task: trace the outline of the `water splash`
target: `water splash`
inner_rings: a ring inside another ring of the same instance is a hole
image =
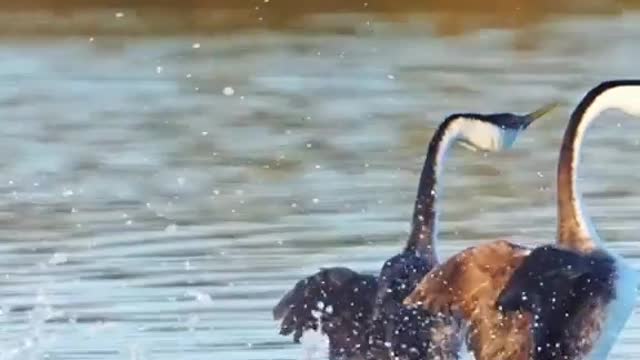
[[[328,337],[324,335],[318,330],[314,331],[310,330],[306,331],[301,339],[302,350],[302,354],[300,360],[323,360],[328,359],[328,355],[329,343]]]

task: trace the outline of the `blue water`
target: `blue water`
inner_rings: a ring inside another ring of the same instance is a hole
[[[638,77],[640,15],[627,14],[613,17],[561,17],[515,30],[482,29],[457,36],[436,36],[428,15],[388,21],[369,16],[322,17],[313,21],[313,30],[240,30],[210,35],[135,37],[109,35],[9,36],[0,37],[0,154],[0,359],[234,359],[251,360],[311,358],[320,340],[312,337],[303,348],[278,335],[270,311],[277,300],[296,280],[326,266],[341,264],[373,273],[400,248],[407,233],[413,198],[426,145],[433,128],[449,113],[463,111],[529,111],[550,100],[561,100],[563,107],[527,131],[512,152],[487,156],[455,150],[445,169],[441,248],[446,255],[478,242],[504,238],[531,244],[553,241],[555,228],[555,168],[560,140],[569,112],[584,92],[599,81],[617,77]],[[609,112],[588,133],[580,183],[593,221],[613,248],[638,267],[640,174],[635,165],[640,152],[640,122]],[[639,318],[634,314],[616,345],[612,359],[634,359],[640,356]]]

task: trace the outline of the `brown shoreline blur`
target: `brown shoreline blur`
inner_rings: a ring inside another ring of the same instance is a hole
[[[169,35],[189,33],[212,33],[232,31],[242,29],[280,29],[314,31],[308,27],[308,17],[322,14],[371,16],[377,19],[401,21],[427,15],[435,26],[435,32],[440,35],[455,35],[479,28],[489,27],[502,28],[519,28],[538,23],[552,16],[575,15],[617,15],[626,10],[640,9],[640,0],[570,0],[566,1],[546,0],[373,0],[366,1],[340,0],[185,0],[180,1],[160,0],[25,0],[18,2],[0,2],[0,35],[35,35],[39,36],[60,35]],[[354,23],[344,19],[336,28],[347,33],[356,32]]]
[[[436,11],[490,12],[511,10],[524,11],[534,9],[544,12],[587,12],[636,8],[640,6],[640,1],[635,0],[494,0],[315,0],[184,0],[24,0],[17,2],[0,2],[0,10],[13,9],[47,9],[56,10],[110,8],[116,7],[123,8],[163,8],[179,10],[185,10],[202,8],[236,10],[254,10],[256,6],[279,11],[294,13],[334,12],[358,12],[363,10],[377,12]]]

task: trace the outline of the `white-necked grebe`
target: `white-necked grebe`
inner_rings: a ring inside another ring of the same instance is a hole
[[[281,321],[281,335],[293,334],[294,341],[299,341],[304,331],[312,329],[322,331],[329,339],[329,359],[408,359],[437,358],[442,360],[457,359],[461,343],[457,321],[444,317],[436,317],[418,309],[409,309],[401,304],[403,300],[438,261],[436,252],[438,180],[447,150],[456,142],[473,149],[485,151],[497,151],[510,148],[519,133],[525,129],[535,120],[550,110],[555,105],[544,107],[530,114],[518,115],[508,113],[490,114],[456,114],[449,116],[441,123],[431,139],[421,175],[412,220],[411,233],[403,251],[385,262],[378,276],[361,274],[350,269],[341,267],[327,268],[298,282],[280,301],[273,309],[274,318]]]
[[[581,196],[576,187],[577,167],[584,135],[589,124],[606,109],[619,109],[631,115],[640,116],[640,80],[615,80],[602,83],[589,91],[573,112],[563,138],[557,173],[558,224],[556,245],[541,246],[532,250],[502,240],[466,249],[432,270],[404,302],[430,311],[456,315],[470,324],[469,345],[477,360],[524,359],[546,360],[551,359],[605,359],[633,309],[635,303],[637,282],[636,273],[617,256],[607,251],[581,206]]]

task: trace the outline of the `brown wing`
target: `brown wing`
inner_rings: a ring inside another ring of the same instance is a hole
[[[367,343],[367,324],[370,319],[377,286],[377,282],[374,276],[360,274],[347,268],[336,267],[321,270],[315,274],[299,281],[292,290],[285,294],[278,304],[273,309],[274,320],[281,320],[280,334],[285,335],[293,334],[293,341],[298,343],[305,330],[321,330],[329,339],[330,354],[331,358],[350,358],[365,352]]]
[[[529,315],[517,313],[502,314],[496,306],[496,300],[517,266],[521,263],[528,252],[528,249],[503,241],[496,241],[491,243],[469,248],[459,253],[433,269],[421,282],[410,296],[405,300],[405,304],[419,305],[432,313],[454,314],[465,320],[469,326],[469,346],[477,360],[521,360],[528,359],[532,344],[530,328],[531,320]]]

